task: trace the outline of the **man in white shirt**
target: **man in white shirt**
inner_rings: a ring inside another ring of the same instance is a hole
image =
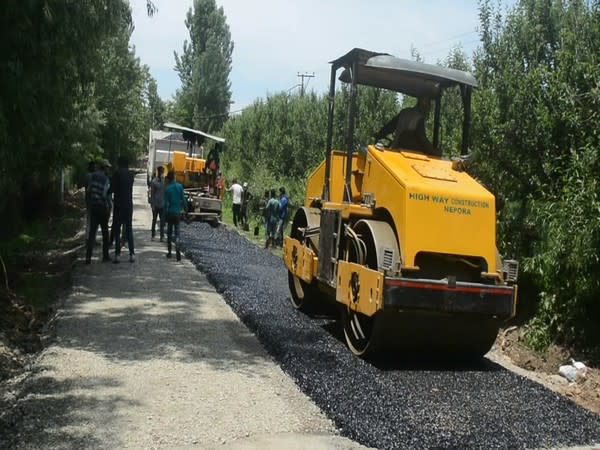
[[[240,219],[243,189],[241,185],[237,183],[235,178],[232,185],[226,191],[232,191],[232,196],[233,208],[232,206],[233,214],[233,221],[236,228]]]

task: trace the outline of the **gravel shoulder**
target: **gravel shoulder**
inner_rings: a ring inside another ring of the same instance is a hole
[[[164,258],[166,244],[150,240],[151,213],[147,204],[144,179],[138,175],[134,189],[134,223],[137,262],[103,263],[99,262],[100,247],[95,248],[91,266],[84,266],[80,260],[74,274],[74,290],[59,311],[53,341],[4,395],[14,397],[13,408],[3,412],[2,422],[9,425],[13,434],[0,433],[0,447],[26,449],[53,448],[233,448],[237,449],[272,448],[356,449],[366,448],[338,435],[334,425],[277,365],[202,274],[187,259],[180,262]]]

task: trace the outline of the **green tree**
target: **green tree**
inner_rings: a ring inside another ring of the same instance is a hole
[[[455,156],[460,155],[462,139],[462,130],[464,111],[460,89],[457,87],[444,91],[441,102],[440,146],[446,156]],[[466,55],[460,46],[451,49],[447,57],[439,64],[445,67],[469,72],[472,70]]]
[[[554,341],[590,347],[600,342],[600,307],[596,299],[600,281],[598,255],[600,247],[599,192],[597,184],[599,136],[600,75],[597,69],[600,46],[599,5],[598,1],[522,0],[504,16],[486,0],[480,3],[482,46],[474,57],[475,71],[481,86],[474,99],[473,145],[475,168],[479,177],[496,193],[500,209],[499,234],[504,252],[519,258],[523,264],[521,305],[536,312],[530,336],[532,343],[542,346]]]
[[[43,215],[52,204],[55,180],[63,167],[78,163],[84,155],[97,152],[99,142],[98,133],[103,117],[95,101],[94,81],[98,68],[103,64],[99,50],[106,38],[117,32],[120,18],[129,14],[128,4],[121,0],[64,2],[55,0],[35,1],[6,0],[3,4],[0,14],[1,35],[0,46],[3,57],[0,63],[0,181],[0,188],[3,193],[0,203],[0,211],[7,220],[2,221],[1,228],[16,228],[23,214],[29,217],[37,213]]]
[[[146,68],[146,77],[145,94],[148,111],[148,121],[151,129],[158,129],[162,128],[163,124],[166,120],[167,108],[166,103],[161,98],[158,93],[158,86],[156,80],[151,75],[150,76]]]
[[[312,92],[304,95],[282,93],[271,95],[265,100],[259,100],[240,114],[231,118],[225,125],[222,133],[227,140],[223,169],[227,178],[251,180],[259,191],[282,184],[286,186],[294,203],[301,204],[304,197],[306,177],[325,157],[328,101],[326,95],[319,95]],[[397,107],[395,94],[372,88],[361,86],[358,98],[359,115],[356,131],[356,146],[373,143],[373,135],[395,112]],[[345,89],[341,88],[336,95],[336,111],[334,127],[334,148],[344,149],[344,142],[348,96]]]
[[[86,0],[66,2],[57,0],[27,1],[6,0],[0,11],[1,36],[0,47],[3,57],[0,64],[0,188],[3,193],[0,199],[0,213],[6,218],[0,225],[3,232],[18,229],[22,220],[45,216],[57,204],[62,170],[69,167],[83,169],[90,158],[108,157],[112,159],[121,154],[134,155],[147,131],[147,114],[142,97],[144,73],[128,44],[131,31],[131,13],[128,2],[121,0]]]
[[[100,49],[103,63],[98,69],[94,87],[97,98],[96,102],[103,115],[103,122],[100,129],[101,137],[101,143],[105,157],[114,162],[121,156],[125,156],[132,162],[140,153],[147,131],[148,125],[146,121],[147,110],[144,104],[145,76],[145,70],[141,66],[139,60],[129,46],[129,40],[133,30],[130,13],[120,16],[119,25],[116,33],[104,41]]]
[[[175,111],[178,119],[185,124],[210,132],[218,131],[227,119],[231,97],[229,75],[231,71],[233,44],[222,6],[217,8],[215,0],[194,0],[194,6],[187,13],[186,23],[190,36],[190,41],[185,41],[181,55],[175,54],[176,66],[181,82],[181,86],[176,95],[176,102],[178,106]]]

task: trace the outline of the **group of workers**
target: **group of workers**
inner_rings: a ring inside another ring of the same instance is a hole
[[[133,263],[135,259],[132,225],[133,204],[132,199],[132,191],[134,176],[128,169],[128,159],[120,156],[117,171],[111,176],[110,172],[112,168],[111,164],[106,160],[98,162],[91,162],[85,179],[85,198],[87,214],[86,229],[86,254],[85,263],[90,264],[98,226],[102,229],[102,262],[112,261],[109,255],[109,248],[114,241],[115,248],[113,263],[119,263],[121,250],[122,239],[127,241],[129,253],[129,261]],[[113,219],[109,238],[108,224],[111,214]],[[123,239],[121,233],[123,227]]]
[[[150,195],[149,199],[152,209],[151,239],[154,240],[156,235],[156,224],[158,218],[159,224],[159,234],[161,243],[164,239],[165,226],[165,220],[167,225],[167,258],[172,258],[172,246],[175,242],[175,252],[177,261],[181,261],[180,228],[180,218],[182,212],[188,213],[188,205],[182,185],[176,181],[174,171],[168,171],[166,178],[166,183],[163,176],[164,172],[164,167],[158,166],[156,175],[152,180],[150,184]]]
[[[85,195],[87,211],[86,236],[86,254],[85,263],[90,264],[98,226],[102,229],[102,262],[120,263],[121,245],[126,242],[129,252],[129,262],[135,262],[135,252],[132,226],[133,210],[133,192],[134,174],[129,171],[127,158],[119,158],[118,170],[110,176],[111,164],[106,160],[90,163],[89,171],[86,177],[85,188]],[[172,243],[175,243],[176,260],[182,259],[179,238],[179,225],[181,212],[189,210],[182,186],[175,181],[174,171],[169,172],[165,180],[163,176],[164,167],[159,167],[150,185],[150,198],[153,214],[151,234],[154,240],[157,217],[159,221],[160,240],[163,241],[165,218],[167,225],[167,257],[172,258]],[[115,247],[113,260],[109,255],[109,249],[114,242]],[[112,212],[113,221],[109,237],[108,223]]]
[[[265,248],[271,247],[282,247],[283,243],[283,237],[288,216],[288,206],[289,200],[284,187],[279,187],[279,195],[277,198],[275,189],[265,190],[263,215],[265,227]]]
[[[263,205],[261,206],[265,229],[265,248],[271,247],[281,247],[283,243],[283,236],[288,215],[288,197],[284,187],[280,187],[278,198],[275,189],[265,190]],[[245,231],[249,230],[247,213],[249,202],[253,196],[248,189],[248,183],[244,182],[241,186],[234,178],[232,185],[226,190],[232,192],[232,208],[234,227],[240,226]]]
[[[134,176],[128,169],[127,158],[119,158],[119,169],[110,177],[111,164],[106,160],[92,163],[86,179],[86,203],[88,214],[86,252],[86,264],[90,264],[98,226],[102,229],[102,262],[111,261],[108,250],[114,241],[115,247],[113,263],[119,263],[122,243],[126,241],[129,252],[129,262],[135,262],[135,255],[132,226],[133,208],[132,196]],[[151,239],[155,240],[157,223],[160,242],[164,242],[166,223],[167,258],[172,258],[173,243],[177,261],[181,260],[180,231],[180,220],[182,212],[188,214],[188,205],[182,185],[176,181],[174,171],[170,171],[164,178],[164,168],[159,166],[149,186],[149,200],[152,210]],[[288,215],[288,198],[284,187],[280,187],[278,198],[275,189],[266,190],[262,209],[265,229],[265,248],[282,246],[285,227]],[[236,180],[227,190],[232,192],[234,226],[248,230],[248,222],[247,211],[249,202],[253,197],[248,188],[248,183],[238,184]],[[112,211],[113,225],[109,236],[108,223]]]

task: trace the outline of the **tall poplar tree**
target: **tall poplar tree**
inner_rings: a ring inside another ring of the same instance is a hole
[[[158,86],[156,81],[149,73],[145,73],[146,79],[145,93],[148,110],[148,121],[150,124],[150,128],[157,129],[162,128],[166,115],[166,104],[161,98],[158,93]]]
[[[231,95],[229,76],[232,65],[233,44],[228,24],[222,7],[217,8],[215,0],[194,0],[194,4],[187,14],[186,23],[190,36],[190,41],[185,41],[180,55],[175,52],[176,70],[179,74],[181,86],[176,95],[176,117],[186,125],[191,126],[210,132],[214,132],[220,129],[226,120],[229,110]]]

